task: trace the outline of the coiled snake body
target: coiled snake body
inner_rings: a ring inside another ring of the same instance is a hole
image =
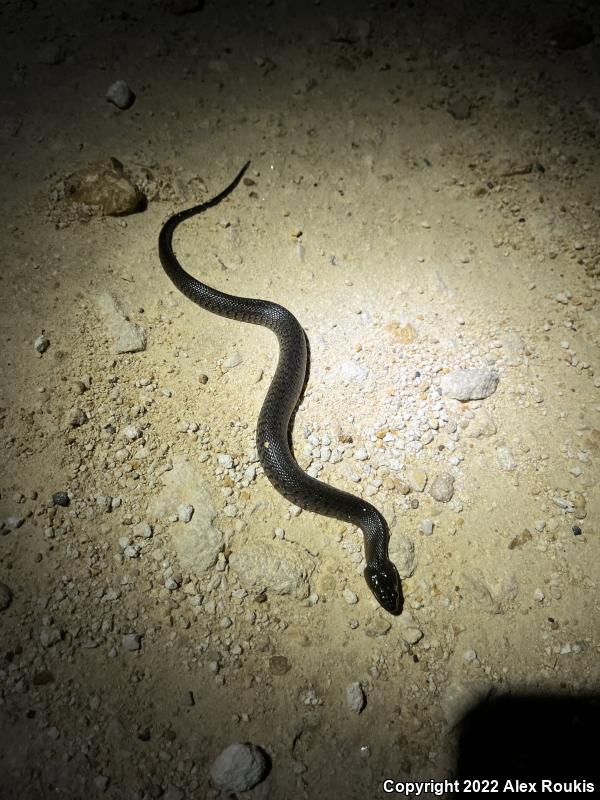
[[[307,366],[307,345],[304,331],[293,314],[280,305],[267,301],[234,296],[218,291],[195,279],[184,270],[173,252],[172,239],[174,231],[181,222],[218,204],[236,187],[249,165],[249,161],[228,187],[212,199],[171,216],[160,230],[158,247],[160,260],[169,278],[184,295],[204,309],[222,316],[267,327],[277,335],[280,350],[278,364],[265,398],[257,423],[257,450],[263,470],[275,489],[291,502],[304,509],[340,519],[358,526],[363,532],[366,563],[364,576],[371,591],[382,607],[394,615],[400,613],[402,601],[399,574],[388,556],[388,528],[384,518],[377,509],[362,499],[312,478],[300,469],[291,452],[288,442],[290,419],[302,392]]]

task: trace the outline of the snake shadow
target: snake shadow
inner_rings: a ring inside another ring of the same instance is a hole
[[[505,780],[554,781],[589,781],[600,787],[600,758],[598,744],[598,732],[600,728],[600,694],[569,695],[557,693],[492,693],[466,713],[458,725],[458,750],[456,768],[457,777],[463,779],[498,780],[502,785]]]

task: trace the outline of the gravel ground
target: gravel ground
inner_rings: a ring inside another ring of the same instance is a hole
[[[557,699],[586,697],[593,709],[600,677],[599,583],[600,379],[599,11],[593,3],[486,3],[475,21],[468,3],[258,2],[7,2],[0,7],[2,82],[1,152],[3,221],[0,414],[3,455],[0,477],[0,794],[7,798],[291,798],[384,796],[383,781],[450,780],[460,773],[462,715],[485,698],[551,693]],[[175,251],[190,271],[226,292],[276,300],[298,316],[310,340],[311,373],[292,433],[296,457],[308,473],[370,500],[391,523],[390,550],[403,578],[404,611],[395,619],[377,607],[364,582],[361,533],[351,526],[299,510],[275,493],[260,469],[254,442],[255,421],[278,356],[271,333],[202,312],[173,289],[157,261],[157,232],[170,213],[219,193],[250,158],[246,179],[222,205],[178,229]],[[527,733],[551,766],[572,756],[567,722],[552,746],[538,729]],[[506,777],[517,776],[516,755],[504,755]],[[490,733],[488,755],[500,746]]]

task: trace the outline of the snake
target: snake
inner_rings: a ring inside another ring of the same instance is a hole
[[[389,528],[383,515],[364,499],[320,481],[304,472],[295,459],[290,445],[291,433],[291,420],[301,398],[307,376],[307,339],[304,330],[294,315],[282,305],[266,300],[236,296],[219,291],[196,279],[185,270],[173,251],[173,233],[182,222],[219,204],[236,188],[250,165],[249,160],[229,185],[213,198],[170,216],[160,230],[158,241],[159,258],[166,274],[181,293],[203,309],[226,318],[265,327],[276,335],[279,347],[279,358],[259,414],[256,429],[257,454],[264,473],[277,492],[299,508],[350,523],[362,530],[365,562],[364,577],[371,592],[381,607],[394,616],[402,612],[402,593],[399,573],[388,552]]]

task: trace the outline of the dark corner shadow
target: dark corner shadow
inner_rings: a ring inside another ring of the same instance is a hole
[[[458,727],[457,777],[461,779],[536,780],[548,779],[557,781],[574,780],[594,782],[596,788],[600,787],[600,694],[575,695],[557,694],[512,694],[492,695],[475,706],[463,717]]]

